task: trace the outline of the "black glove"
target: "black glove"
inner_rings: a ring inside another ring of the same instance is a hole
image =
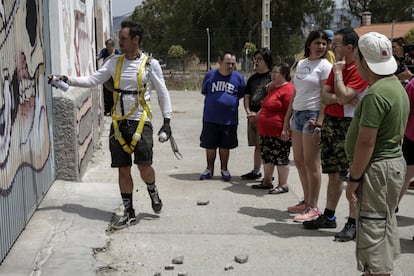
[[[170,138],[172,133],[170,125],[170,119],[168,118],[164,118],[164,121],[163,125],[160,129],[158,133],[159,136],[161,132],[165,132],[167,135],[167,141]]]

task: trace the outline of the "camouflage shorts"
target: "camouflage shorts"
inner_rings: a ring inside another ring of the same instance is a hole
[[[284,141],[280,139],[275,137],[265,136],[260,136],[260,140],[261,156],[264,163],[271,163],[276,166],[281,165],[289,165],[290,163],[289,157],[291,146],[291,141]]]
[[[344,148],[345,144],[345,139],[347,131],[351,121],[351,118],[339,118],[325,115],[323,126],[321,132],[321,157],[322,173],[340,173],[341,180],[346,180],[346,175],[348,171],[349,167],[349,162],[346,156]]]

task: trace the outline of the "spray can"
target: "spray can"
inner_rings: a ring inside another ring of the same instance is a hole
[[[63,81],[58,79],[55,75],[52,75],[49,81],[50,84],[54,87],[58,89],[60,89],[65,92],[69,89],[69,85]]]
[[[163,143],[166,142],[168,137],[166,133],[164,131],[160,133],[158,137],[159,142]]]

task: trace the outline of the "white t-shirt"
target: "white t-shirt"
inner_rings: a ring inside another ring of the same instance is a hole
[[[331,70],[332,65],[327,59],[323,58],[314,60],[310,60],[307,58],[298,62],[296,73],[293,80],[296,92],[293,102],[292,106],[293,110],[299,111],[310,110],[315,111],[319,111],[320,107],[321,81],[327,79]]]
[[[145,66],[145,72],[142,81],[143,84],[147,84],[147,88],[145,94],[145,99],[149,104],[151,91],[154,89],[156,90],[159,104],[164,118],[171,118],[172,109],[171,102],[168,90],[166,87],[160,64],[156,59],[151,58],[150,66]],[[92,87],[107,82],[111,77],[115,80],[115,73],[119,56],[118,55],[111,58],[98,70],[89,76],[79,77],[68,77],[68,84],[70,85],[80,87]],[[145,54],[141,54],[140,59],[129,60],[124,58],[121,71],[120,80],[120,89],[127,91],[137,91],[137,75]],[[121,111],[121,94],[118,100],[116,109],[117,115],[123,115],[127,113],[133,108],[137,100],[138,96],[137,94],[123,94],[122,96],[124,108],[124,114]],[[136,112],[127,118],[130,120],[139,120],[143,111],[141,104]]]

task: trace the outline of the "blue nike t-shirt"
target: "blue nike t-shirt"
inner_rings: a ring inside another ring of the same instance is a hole
[[[203,81],[201,94],[205,95],[204,106],[203,121],[213,123],[227,125],[238,125],[238,113],[239,99],[243,97],[245,86],[245,80],[243,75],[236,71],[233,71],[229,76],[224,76],[219,73],[218,69],[208,71]]]

